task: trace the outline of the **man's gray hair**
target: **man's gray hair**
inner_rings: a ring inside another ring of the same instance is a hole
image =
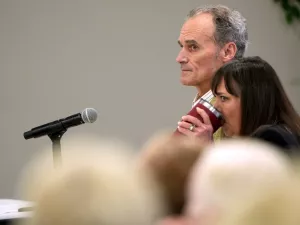
[[[191,10],[187,16],[187,20],[196,16],[203,13],[208,13],[212,15],[214,20],[215,28],[215,32],[214,36],[215,40],[220,47],[223,47],[226,43],[230,42],[234,42],[237,46],[237,50],[235,58],[241,58],[244,54],[248,44],[248,34],[247,30],[246,19],[242,16],[240,12],[234,10],[222,5],[215,5],[217,6],[212,6],[198,7]]]

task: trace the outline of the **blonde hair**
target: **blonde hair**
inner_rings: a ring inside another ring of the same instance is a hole
[[[23,176],[21,189],[25,199],[35,202],[35,209],[32,217],[29,221],[30,225],[121,225],[127,224],[136,225],[149,225],[154,223],[163,212],[163,208],[157,187],[151,179],[147,177],[138,170],[133,163],[133,151],[121,144],[116,144],[115,142],[86,139],[76,139],[63,152],[64,154],[61,167],[54,169],[52,163],[52,158],[51,154],[45,154],[35,159],[28,167]]]

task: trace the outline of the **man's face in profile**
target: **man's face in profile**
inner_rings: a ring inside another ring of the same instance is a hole
[[[214,39],[215,26],[214,24],[212,15],[207,13],[203,13],[187,20],[182,27],[178,41],[179,46],[181,48],[176,60],[181,66],[181,75],[180,80],[183,85],[194,86],[202,85],[206,82],[209,86],[211,79],[217,68],[219,68],[223,63],[218,56],[219,48],[216,43]]]

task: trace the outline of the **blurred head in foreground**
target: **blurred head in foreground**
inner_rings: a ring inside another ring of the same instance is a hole
[[[51,150],[36,158],[27,168],[21,180],[21,190],[25,199],[33,201],[36,205],[30,225],[121,225],[127,224],[134,225],[148,225],[153,224],[163,211],[162,204],[157,186],[141,172],[139,172],[132,162],[133,156],[133,152],[123,145],[108,141],[96,141],[93,139],[80,139],[76,138],[69,143],[64,143],[62,163],[61,167],[57,168],[53,168],[53,160]]]
[[[171,133],[158,133],[148,140],[146,144],[143,148],[139,157],[139,165],[151,174],[160,186],[163,192],[167,207],[168,207],[170,215],[180,215],[184,207],[186,200],[185,194],[187,181],[191,170],[194,164],[200,156],[205,143],[198,139],[184,136],[175,136]]]
[[[237,139],[235,140],[227,140],[206,149],[203,155],[195,165],[192,173],[188,191],[188,204],[185,213],[190,224],[215,225],[281,225],[294,224],[296,216],[295,210],[297,210],[295,206],[293,189],[294,181],[294,172],[290,161],[276,149],[272,146],[257,141]]]

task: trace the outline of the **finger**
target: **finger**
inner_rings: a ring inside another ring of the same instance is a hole
[[[183,121],[179,121],[181,122],[178,122],[178,126],[182,127],[183,128],[188,129],[193,125],[191,123]]]
[[[202,118],[203,119],[203,123],[207,125],[211,125],[211,122],[209,117],[207,113],[202,109],[198,107],[196,109],[198,113]]]
[[[185,135],[189,136],[193,135],[193,132],[192,132],[188,129],[178,126],[177,128],[179,132]]]
[[[202,121],[201,121],[197,118],[193,116],[189,115],[185,115],[187,116],[183,116],[182,119],[183,121],[196,125],[198,127],[202,126],[203,125]]]

